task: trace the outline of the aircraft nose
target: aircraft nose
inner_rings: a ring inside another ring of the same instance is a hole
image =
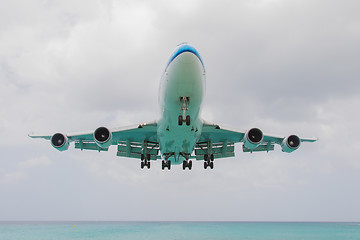
[[[196,55],[191,52],[185,52],[181,53],[177,58],[179,59],[179,62],[186,64],[190,64],[196,61],[197,57]]]

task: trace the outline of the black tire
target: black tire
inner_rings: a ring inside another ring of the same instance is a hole
[[[162,170],[166,169],[165,168],[165,161],[162,161]]]
[[[192,161],[190,160],[188,164],[188,167],[190,171],[192,168]]]
[[[141,160],[143,161],[145,158],[144,154],[141,154]]]
[[[148,161],[147,166],[148,169],[150,169],[150,161]]]
[[[208,154],[205,154],[204,157],[205,162],[207,162],[209,157]]]
[[[214,167],[214,163],[212,162],[209,163],[211,169],[215,168]]]
[[[188,114],[186,117],[186,125],[189,126],[190,124],[190,117]]]
[[[214,161],[214,156],[215,155],[211,154],[210,159],[212,161]]]
[[[208,164],[205,160],[204,162],[204,169],[207,169],[208,165]]]
[[[182,126],[183,122],[183,118],[182,115],[179,115],[178,120],[178,125]]]
[[[145,164],[142,160],[141,165],[141,169],[143,169]]]
[[[183,161],[183,170],[185,170],[187,166],[186,165],[186,161]]]
[[[171,163],[172,162],[168,161],[168,170],[172,169],[171,168]]]

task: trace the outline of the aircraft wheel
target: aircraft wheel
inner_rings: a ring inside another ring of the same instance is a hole
[[[207,161],[204,161],[204,169],[207,169],[208,165]]]
[[[183,170],[185,170],[187,166],[185,159],[183,162]]]
[[[147,164],[147,168],[150,169],[150,161],[148,161]]]
[[[210,156],[210,160],[213,161],[214,161],[214,155],[212,153]]]
[[[209,157],[208,154],[205,154],[204,157],[205,162],[207,162]]]
[[[192,161],[190,160],[188,164],[189,170],[193,169],[192,168]]]
[[[215,168],[214,167],[214,163],[212,162],[209,163],[211,169]]]
[[[190,124],[190,117],[188,114],[186,117],[186,125],[189,126]]]
[[[182,126],[183,122],[183,118],[182,115],[179,115],[178,120],[178,125]]]
[[[168,166],[168,170],[172,169],[171,168],[171,163],[172,162],[168,161],[167,166]]]
[[[165,168],[165,161],[162,161],[162,170],[166,169]]]
[[[141,160],[144,160],[145,158],[144,154],[141,154]]]
[[[143,169],[145,164],[142,160],[141,163],[141,169]]]

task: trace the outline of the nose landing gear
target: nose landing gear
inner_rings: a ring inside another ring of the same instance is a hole
[[[178,125],[180,126],[185,122],[187,126],[189,126],[191,122],[190,116],[185,114],[188,109],[188,106],[190,101],[190,97],[180,97],[180,103],[181,105],[180,110],[184,111],[183,112],[183,114],[178,116]]]

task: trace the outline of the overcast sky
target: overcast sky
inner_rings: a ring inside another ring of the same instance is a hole
[[[323,221],[360,221],[360,142],[359,137],[360,107],[360,2],[355,0],[338,1],[324,0],[279,0],[203,1],[191,0],[173,1],[157,0],[153,1],[47,0],[0,0],[0,220],[158,220]],[[140,168],[140,160],[116,157],[116,146],[108,152],[77,151],[72,144],[68,151],[60,152],[52,148],[48,141],[27,138],[29,132],[52,134],[59,131],[65,133],[92,131],[100,126],[119,127],[155,120],[158,116],[158,90],[160,77],[167,61],[174,48],[185,40],[196,47],[204,61],[207,73],[207,91],[201,116],[208,121],[240,129],[259,127],[266,133],[281,135],[297,134],[302,137],[319,137],[316,144],[302,144],[300,149],[290,154],[282,153],[280,147],[276,147],[274,152],[251,154],[241,152],[241,144],[237,145],[236,157],[216,161],[214,170],[203,170],[203,162],[194,162],[192,171],[183,171],[181,166],[175,166],[169,171],[161,171],[161,161],[153,162],[150,170]]]

